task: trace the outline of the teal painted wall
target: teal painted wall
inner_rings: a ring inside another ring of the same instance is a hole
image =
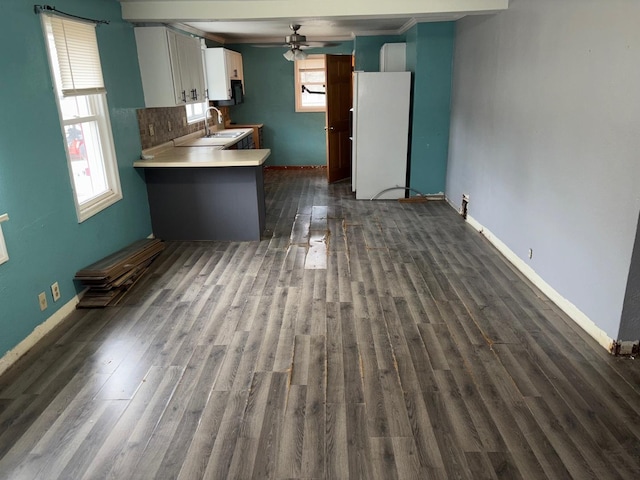
[[[410,186],[423,193],[430,194],[443,193],[445,189],[449,139],[450,112],[453,52],[455,33],[455,25],[452,21],[438,23],[419,23],[406,33],[407,51],[407,69],[413,72],[412,137],[411,143]]]
[[[239,44],[227,46],[229,49],[241,52],[243,56],[243,67],[245,83],[245,103],[230,107],[231,120],[237,123],[264,123],[264,147],[272,149],[272,153],[266,165],[290,166],[299,165],[326,165],[325,124],[325,114],[316,112],[295,113],[294,88],[294,64],[283,58],[284,49],[274,48],[262,48]],[[322,49],[315,49],[310,53],[352,54],[353,42],[343,42],[339,46]]]
[[[97,33],[124,199],[81,224],[77,222],[61,132],[40,20],[33,12],[33,3],[22,0],[4,0],[2,4],[3,14],[0,20],[0,148],[0,214],[7,212],[11,220],[2,224],[10,260],[0,266],[0,357],[19,343],[79,291],[72,279],[76,271],[135,240],[149,235],[151,228],[144,179],[131,165],[141,152],[135,109],[143,106],[143,97],[132,25],[121,20],[120,5],[115,1],[57,0],[56,8],[83,16],[110,20],[110,25],[98,27]],[[62,298],[54,304],[49,287],[55,281],[59,282]],[[46,291],[49,306],[44,312],[40,311],[36,295]]]
[[[388,43],[400,43],[405,41],[404,35],[389,35],[385,36],[359,36],[354,39],[354,49],[356,53],[355,60],[355,71],[375,72],[380,70],[380,50],[383,44]]]

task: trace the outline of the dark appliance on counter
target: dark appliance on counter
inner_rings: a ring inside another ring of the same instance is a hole
[[[239,104],[243,103],[243,89],[242,80],[234,80],[230,80],[231,90],[231,99],[227,100],[216,100],[214,103],[218,106],[230,106]]]

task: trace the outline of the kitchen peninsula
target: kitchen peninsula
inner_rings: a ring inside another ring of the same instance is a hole
[[[133,166],[144,169],[154,236],[164,240],[198,240],[243,241],[259,240],[265,226],[265,205],[263,175],[263,165],[270,154],[270,149],[226,149],[252,133],[248,131],[234,138],[192,138],[178,140],[143,152],[146,159],[136,161]]]

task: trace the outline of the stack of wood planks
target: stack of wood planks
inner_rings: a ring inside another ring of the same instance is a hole
[[[76,308],[97,308],[116,305],[130,288],[137,282],[157,255],[164,249],[164,245],[159,239],[142,239],[108,256],[101,260],[78,271],[74,278],[81,281],[88,289],[78,304]]]

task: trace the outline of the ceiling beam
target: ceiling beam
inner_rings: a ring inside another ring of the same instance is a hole
[[[494,13],[508,8],[509,0],[332,0],[314,1],[292,0],[127,0],[121,0],[123,19],[133,22],[177,22],[223,20],[253,20],[291,18],[306,18],[357,17],[361,18],[383,16],[396,17],[400,16],[415,17],[440,14],[473,14]]]

